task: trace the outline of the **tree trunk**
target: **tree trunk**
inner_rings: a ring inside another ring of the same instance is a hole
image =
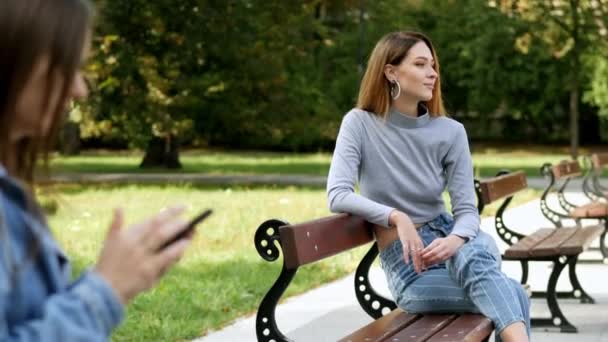
[[[80,127],[78,123],[67,121],[64,125],[59,134],[59,150],[62,155],[78,155],[80,152]]]
[[[575,159],[578,157],[579,137],[579,91],[577,82],[573,81],[572,88],[570,92],[570,102],[569,106],[570,112],[570,153],[573,159]],[[573,71],[576,73],[577,71]]]
[[[169,136],[164,138],[158,138],[156,137],[149,141],[144,157],[140,165],[140,168],[157,168],[180,169],[182,166],[179,160],[179,145],[178,140],[173,137]]]
[[[579,5],[579,0],[570,0],[570,7],[572,18],[572,28],[571,35],[574,42],[574,46],[572,51],[571,68],[572,68],[570,73],[571,77],[570,100],[569,106],[570,112],[570,153],[573,159],[578,158],[579,136],[579,109],[580,73],[581,65],[580,61],[581,41],[579,37],[579,32],[580,26],[578,13]]]

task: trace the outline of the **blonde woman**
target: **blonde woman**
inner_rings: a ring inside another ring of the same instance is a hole
[[[345,212],[360,216],[375,224],[374,231],[380,251],[380,259],[391,292],[398,306],[410,313],[449,312],[479,312],[494,321],[497,341],[529,341],[529,299],[523,287],[500,271],[500,254],[494,240],[479,229],[480,220],[476,207],[471,159],[466,131],[461,124],[447,117],[442,103],[438,59],[430,40],[422,34],[414,32],[394,32],[386,35],[376,45],[370,57],[360,88],[357,106],[345,115],[340,128],[329,173],[327,189],[331,212]],[[446,186],[451,199],[453,216],[446,212],[442,196]],[[360,195],[354,192],[358,180]]]

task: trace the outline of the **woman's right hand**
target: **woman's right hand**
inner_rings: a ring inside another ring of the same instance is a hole
[[[186,221],[180,218],[180,214],[185,210],[181,206],[167,209],[152,217],[127,229],[122,229],[123,223],[123,214],[121,209],[115,210],[114,217],[97,264],[93,269],[109,283],[122,303],[126,305],[139,293],[153,287],[169,268],[177,262],[190,242],[190,238],[180,240],[163,249],[159,248],[186,227]]]
[[[389,224],[397,229],[398,235],[403,247],[403,256],[406,264],[409,264],[410,260],[410,255],[415,270],[418,274],[422,272],[423,266],[421,255],[424,245],[418,233],[414,224],[409,217],[409,216],[404,213],[394,209],[389,216]]]

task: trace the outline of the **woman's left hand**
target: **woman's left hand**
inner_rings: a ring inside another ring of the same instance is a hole
[[[465,242],[463,238],[455,235],[450,235],[444,238],[437,238],[430,244],[422,250],[421,255],[422,261],[424,266],[427,267],[432,265],[438,263],[445,261],[454,255],[458,250]]]

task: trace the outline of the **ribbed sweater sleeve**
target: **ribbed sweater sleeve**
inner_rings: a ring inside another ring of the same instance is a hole
[[[473,166],[466,132],[463,126],[459,123],[453,143],[448,152],[445,159],[445,166],[447,177],[447,186],[451,201],[455,223],[452,234],[465,238],[470,239],[474,238],[478,234],[480,223],[480,219],[475,201],[476,197],[474,190]]]
[[[337,213],[341,213],[345,212],[362,217],[372,223],[388,227],[388,223],[389,215],[394,208],[382,204],[371,200],[359,194],[355,193],[355,188],[362,158],[363,129],[362,124],[358,119],[355,112],[351,111],[343,119],[338,135],[327,181],[327,192],[330,211]]]

